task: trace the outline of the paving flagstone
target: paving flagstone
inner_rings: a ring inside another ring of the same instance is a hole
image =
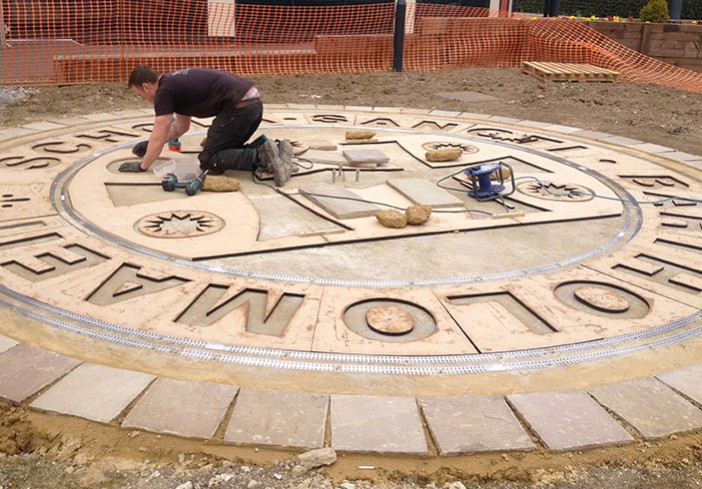
[[[126,428],[135,428],[196,438],[211,438],[221,423],[238,390],[236,386],[204,382],[192,382],[163,378],[159,378],[149,389],[124,419],[122,426]]]
[[[18,342],[2,335],[0,335],[0,353],[1,353],[9,349],[18,344]]]
[[[79,360],[29,346],[20,344],[0,354],[0,399],[4,399],[15,403],[19,403],[35,394],[43,388],[53,383],[81,363]]]
[[[224,436],[224,441],[230,443],[253,444],[300,448],[323,448],[324,442],[329,396],[325,395],[300,392],[258,390],[252,389],[241,389],[236,401],[230,422]]]
[[[507,399],[531,427],[547,448],[556,451],[575,449],[582,449],[600,446],[625,443],[633,440],[630,434],[585,392],[578,391],[558,392],[519,394],[508,395]]]
[[[436,397],[420,399],[420,404],[430,431],[439,449],[440,455],[455,455],[459,453],[513,450],[532,450],[534,446],[529,435],[524,430],[503,398],[498,396],[472,396],[468,397]]]
[[[106,366],[91,364],[83,364],[67,375],[34,401],[30,407],[48,411],[77,416],[96,421],[105,423],[109,422],[119,415],[156,377],[152,375]]]
[[[702,364],[672,371],[657,375],[657,378],[671,387],[700,404],[702,404]]]
[[[332,395],[331,400],[331,415],[332,447],[337,450],[357,452],[365,452],[427,454],[427,445],[414,397],[383,397]]]
[[[649,377],[590,389],[590,393],[601,403],[631,424],[644,438],[649,439],[667,436],[673,433],[693,430],[702,427],[702,411],[676,393],[664,384],[654,378]]]

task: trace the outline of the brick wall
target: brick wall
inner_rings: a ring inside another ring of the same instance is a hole
[[[696,24],[646,24],[631,22],[594,22],[588,21],[586,24],[604,35],[632,49],[665,62],[684,68],[702,72],[702,25]]]

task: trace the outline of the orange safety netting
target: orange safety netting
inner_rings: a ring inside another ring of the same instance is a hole
[[[394,38],[396,16],[394,3],[328,6],[277,6],[244,4],[224,0],[0,0],[0,82],[5,85],[67,84],[125,80],[133,67],[140,64],[150,64],[163,72],[190,66],[205,66],[243,74],[353,73],[394,70],[401,59],[402,70],[411,71],[432,71],[474,66],[493,67],[520,67],[523,61],[585,63],[620,72],[623,79],[636,82],[649,82],[702,93],[702,74],[669,65],[625,47],[577,21],[566,19],[535,19],[481,8],[411,3],[406,8],[403,44],[399,45]],[[395,55],[401,46],[401,58]]]

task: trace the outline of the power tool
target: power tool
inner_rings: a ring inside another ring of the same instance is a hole
[[[192,196],[199,192],[207,175],[210,170],[206,170],[194,179],[184,182],[179,182],[177,177],[174,173],[169,173],[164,176],[161,183],[163,190],[168,192],[173,191],[177,188],[184,188],[187,195]]]
[[[468,195],[479,201],[485,201],[492,200],[512,194],[515,190],[514,174],[510,165],[500,161],[496,164],[485,164],[465,169],[464,174],[470,177],[472,190],[468,191]],[[505,175],[508,175],[511,181],[511,189],[505,193]]]

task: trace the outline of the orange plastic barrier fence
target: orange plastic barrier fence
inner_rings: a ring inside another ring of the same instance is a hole
[[[228,0],[0,0],[0,82],[5,85],[67,84],[125,80],[133,67],[140,64],[149,64],[164,72],[189,66],[205,66],[243,74],[354,73],[392,70],[395,53],[395,3],[331,6],[280,6],[239,4]],[[620,72],[623,79],[636,82],[649,82],[702,93],[702,74],[672,66],[641,54],[621,45],[577,21],[566,19],[535,19],[480,8],[414,3],[406,7],[402,66],[405,71],[433,71],[475,66],[494,67],[520,67],[523,61],[542,61],[584,63]]]

